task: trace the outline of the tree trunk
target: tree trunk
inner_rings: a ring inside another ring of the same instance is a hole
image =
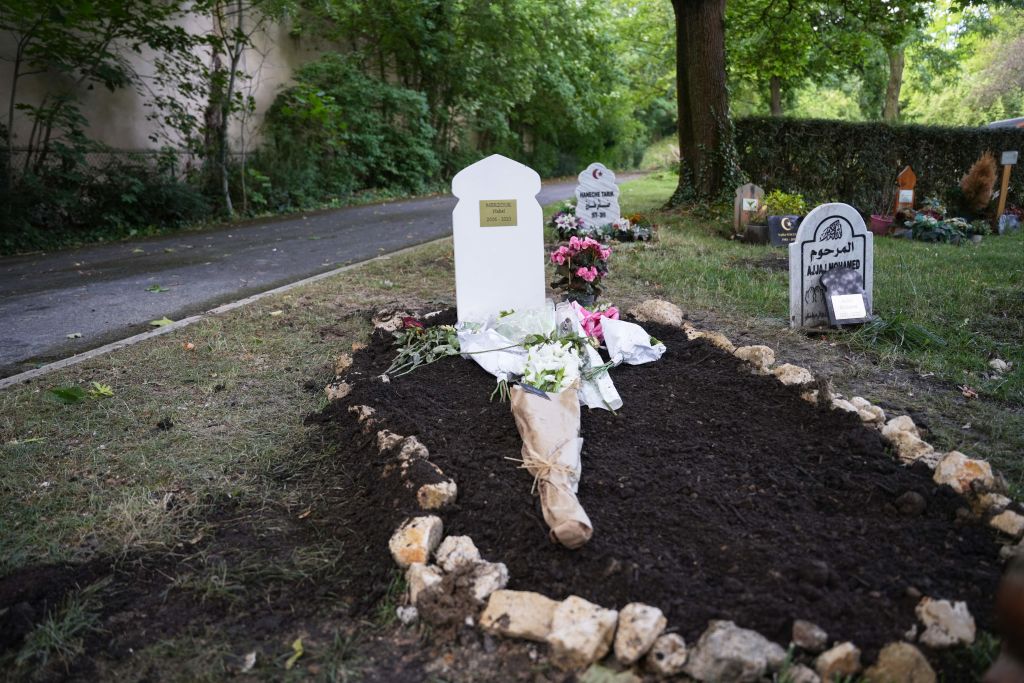
[[[905,61],[905,47],[887,49],[890,71],[883,112],[883,120],[890,122],[896,122],[899,118],[899,98]]]
[[[714,198],[721,194],[734,157],[726,84],[724,20],[725,0],[672,0],[676,25],[677,94],[680,159],[679,185],[668,203],[669,208],[685,201]]]
[[[778,76],[772,76],[770,80],[770,112],[771,116],[776,117],[782,116],[781,87],[781,78]]]

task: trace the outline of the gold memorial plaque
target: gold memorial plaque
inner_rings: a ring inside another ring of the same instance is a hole
[[[480,200],[479,205],[481,227],[496,227],[517,226],[517,204],[516,200]]]

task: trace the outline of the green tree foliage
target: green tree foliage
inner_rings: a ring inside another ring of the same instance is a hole
[[[480,0],[331,0],[307,4],[299,31],[351,47],[351,56],[365,73],[425,95],[437,153],[445,176],[481,153],[502,152],[532,163],[541,173],[570,172],[584,160],[599,158],[613,164],[637,155],[642,130],[636,124],[627,94],[629,86],[619,61],[612,12],[599,0],[503,0],[499,2]]]
[[[435,182],[441,164],[433,148],[435,131],[429,121],[427,101],[423,93],[386,83],[367,75],[349,59],[340,55],[332,54],[304,66],[295,74],[296,84],[277,97],[265,121],[265,142],[252,161],[253,166],[268,178],[270,191],[261,192],[260,201],[271,208],[307,205],[328,196],[343,195],[360,189],[375,188],[419,193]]]

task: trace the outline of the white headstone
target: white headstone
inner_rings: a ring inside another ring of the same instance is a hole
[[[459,200],[453,212],[453,227],[458,320],[481,322],[502,311],[542,308],[545,301],[545,283],[542,209],[536,198],[541,188],[540,176],[529,167],[500,155],[492,155],[460,171],[452,180],[452,192]]]
[[[620,218],[619,189],[615,180],[615,174],[601,163],[592,163],[579,174],[576,190],[576,217],[583,219],[586,228],[596,228],[612,223]]]
[[[829,321],[825,288],[820,281],[821,275],[834,268],[846,267],[856,271],[861,275],[865,292],[866,312],[869,318],[872,313],[873,269],[873,235],[867,230],[859,211],[848,205],[836,202],[815,207],[800,223],[795,241],[789,245],[790,309],[790,327],[828,327]]]

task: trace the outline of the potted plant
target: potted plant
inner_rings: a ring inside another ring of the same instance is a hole
[[[567,300],[574,300],[584,307],[592,307],[602,290],[601,281],[608,271],[607,262],[611,254],[611,249],[589,237],[580,238],[574,236],[569,239],[568,245],[561,245],[550,254],[550,260],[556,267],[557,278],[550,286],[556,290],[565,290]]]
[[[746,225],[744,233],[741,240],[746,243],[757,244],[767,244],[769,240],[769,227],[767,221],[767,212],[765,203],[762,201],[757,209],[751,217],[750,222]]]
[[[773,245],[781,246],[795,239],[796,231],[801,219],[806,213],[806,204],[804,198],[798,193],[787,193],[780,190],[774,190],[764,198],[764,203],[768,216],[768,231]]]
[[[873,234],[880,236],[889,235],[893,233],[895,216],[894,212],[897,186],[892,183],[877,196],[876,201],[871,210],[869,228]]]

